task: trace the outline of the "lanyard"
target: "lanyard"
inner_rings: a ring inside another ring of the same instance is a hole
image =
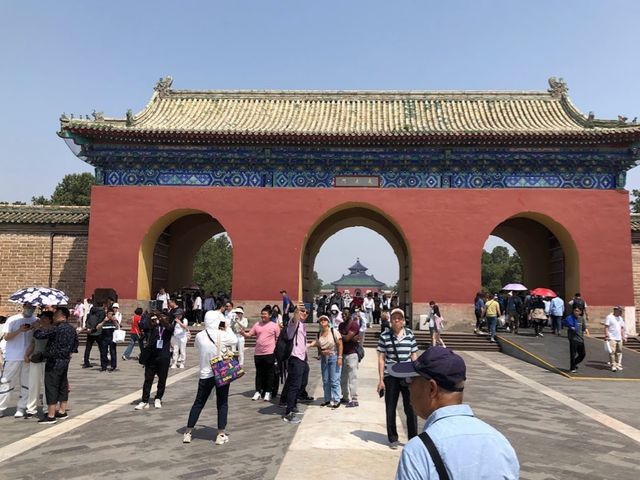
[[[159,325],[158,330],[158,339],[162,339],[163,334],[165,330],[165,327],[160,327]]]

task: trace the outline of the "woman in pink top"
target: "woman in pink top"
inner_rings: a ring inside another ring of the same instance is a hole
[[[254,357],[256,370],[255,387],[256,391],[252,399],[255,401],[262,398],[266,401],[270,401],[273,388],[273,383],[275,378],[274,367],[276,361],[274,352],[278,336],[280,332],[280,328],[277,323],[271,322],[271,307],[265,306],[261,311],[261,317],[260,322],[256,323],[249,331],[245,330],[239,333],[245,337],[256,337],[256,343]]]

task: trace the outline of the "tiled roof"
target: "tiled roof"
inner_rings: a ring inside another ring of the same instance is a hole
[[[636,232],[640,231],[640,214],[636,214],[632,213],[631,216],[631,231],[635,231]]]
[[[89,224],[89,217],[90,207],[64,206],[43,206],[21,205],[0,205],[0,223],[21,224]]]
[[[107,141],[164,142],[260,142],[270,139],[274,141],[312,143],[318,141],[344,143],[408,142],[427,143],[445,143],[453,140],[477,143],[492,143],[506,137],[514,137],[541,142],[563,140],[575,143],[597,143],[640,139],[640,124],[627,123],[625,119],[614,121],[597,120],[578,111],[569,100],[565,83],[552,78],[547,92],[491,92],[367,91],[195,91],[171,89],[172,79],[168,77],[159,81],[148,105],[137,115],[128,112],[126,119],[104,118],[101,113],[94,113],[94,119],[61,118],[61,137],[73,134]]]
[[[364,287],[368,286],[377,287],[387,287],[384,283],[377,280],[374,276],[365,274],[363,272],[354,274],[344,275],[338,280],[331,282],[332,285],[337,286],[357,286]]]

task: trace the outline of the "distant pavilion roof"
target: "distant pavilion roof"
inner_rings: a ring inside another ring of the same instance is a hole
[[[90,207],[86,206],[45,206],[23,205],[6,205],[2,204],[0,207],[0,223],[11,224],[89,224],[89,217]]]
[[[386,284],[377,280],[373,275],[366,274],[368,268],[362,265],[358,258],[355,264],[349,268],[351,273],[347,275],[343,275],[340,279],[330,283],[335,287],[364,287],[385,288]]]
[[[93,119],[60,117],[60,136],[104,143],[222,144],[270,144],[402,145],[493,144],[607,144],[640,141],[640,124],[627,122],[624,118],[609,121],[595,119],[593,114],[584,115],[574,107],[567,95],[568,89],[562,79],[550,78],[548,90],[531,92],[463,91],[209,91],[173,90],[171,76],[159,81],[147,106],[137,115],[128,110],[126,118],[107,118],[100,112],[94,112]]]
[[[631,231],[636,232],[640,232],[640,214],[638,214],[632,213],[630,217],[631,225]]]

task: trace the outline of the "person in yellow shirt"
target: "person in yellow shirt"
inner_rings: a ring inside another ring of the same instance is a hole
[[[497,323],[497,318],[502,314],[499,303],[497,299],[499,295],[495,294],[487,301],[484,308],[484,314],[486,318],[490,336],[490,341],[495,342],[496,329]]]

